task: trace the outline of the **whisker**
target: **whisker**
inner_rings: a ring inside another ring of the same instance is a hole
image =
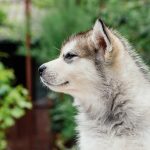
[[[55,46],[53,48],[57,50],[58,51],[60,51],[60,49]]]

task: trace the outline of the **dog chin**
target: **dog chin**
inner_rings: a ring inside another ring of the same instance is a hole
[[[67,91],[66,93],[67,89],[65,88],[69,87],[64,85],[62,86],[63,85],[57,86],[56,86],[45,84],[47,87],[53,91],[63,93],[69,94],[68,93]]]
[[[50,83],[45,80],[41,77],[41,80],[44,85],[48,87],[52,90],[59,92],[58,88],[59,89],[64,89],[62,88],[68,86],[69,82],[70,81],[66,81],[59,84],[56,84]]]
[[[78,94],[75,94],[79,92],[74,88],[70,87],[70,83],[71,82],[67,81],[60,85],[61,84],[57,85],[54,85],[50,84],[47,82],[41,77],[41,80],[44,85],[51,90],[57,92],[68,94],[74,97]]]

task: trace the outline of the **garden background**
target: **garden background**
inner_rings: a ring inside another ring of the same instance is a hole
[[[72,105],[72,99],[70,96],[52,92],[42,86],[37,70],[38,66],[47,61],[51,60],[59,55],[59,50],[61,47],[61,43],[70,35],[81,31],[85,31],[91,27],[97,18],[101,17],[108,26],[118,30],[121,34],[127,38],[143,58],[146,64],[150,65],[150,51],[149,47],[150,39],[150,0],[32,0],[32,2],[29,0],[0,0],[0,150],[50,150],[63,150],[76,149],[76,140],[75,125],[73,116],[76,114],[76,110]]]

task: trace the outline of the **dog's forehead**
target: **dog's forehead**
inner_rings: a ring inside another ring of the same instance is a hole
[[[73,51],[77,53],[81,56],[85,56],[89,55],[89,52],[90,54],[93,48],[93,43],[91,41],[90,34],[89,30],[88,32],[80,33],[79,33],[76,35],[69,38],[62,47],[61,49],[61,53],[65,54],[69,52]]]
[[[64,55],[65,54],[75,49],[76,49],[77,44],[77,40],[76,39],[72,39],[74,40],[69,41],[62,47],[61,51]]]

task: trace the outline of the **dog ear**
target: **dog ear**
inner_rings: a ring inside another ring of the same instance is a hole
[[[93,41],[95,46],[97,50],[100,50],[101,56],[102,54],[104,58],[105,53],[111,52],[112,51],[112,47],[110,39],[108,32],[108,29],[105,25],[101,19],[98,19],[98,21],[97,19],[93,28],[92,37],[92,41]]]

